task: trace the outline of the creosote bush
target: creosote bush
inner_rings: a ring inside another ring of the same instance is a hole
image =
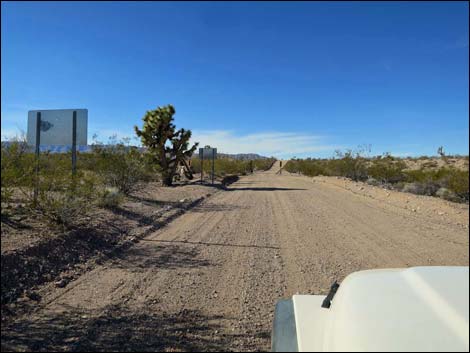
[[[32,175],[35,165],[34,156],[30,151],[23,136],[23,138],[16,138],[8,144],[2,142],[1,151],[1,192],[2,214],[4,210],[3,205],[7,206],[10,202],[15,189],[24,186],[30,186],[32,183]]]
[[[308,176],[316,176],[321,175],[346,177],[358,181],[366,181],[369,185],[381,186],[420,195],[437,196],[452,201],[469,202],[469,171],[449,166],[431,169],[425,169],[431,165],[435,167],[435,163],[423,165],[421,169],[415,170],[407,170],[405,162],[388,154],[372,158],[364,158],[360,153],[348,151],[344,153],[336,152],[336,158],[328,159],[291,159],[284,168],[291,173],[301,173]]]
[[[111,187],[107,187],[101,192],[100,197],[98,202],[99,206],[107,208],[115,208],[119,206],[124,200],[124,196],[119,190],[119,189]]]
[[[152,174],[156,174],[157,170],[151,166],[148,159],[135,147],[128,147],[121,143],[105,146],[101,145],[94,145],[92,159],[93,164],[92,169],[101,179],[102,183],[106,186],[117,188],[123,195],[128,195],[133,191],[137,189],[139,182],[151,179]]]
[[[77,174],[72,178],[71,163],[71,153],[57,153],[41,152],[39,160],[36,160],[33,149],[27,145],[25,141],[20,139],[6,143],[2,143],[1,156],[2,215],[13,202],[19,202],[36,215],[51,223],[58,224],[66,228],[82,223],[86,216],[90,214],[95,206],[114,207],[123,201],[124,195],[133,192],[140,181],[158,180],[158,170],[150,157],[144,152],[134,147],[125,146],[122,142],[116,143],[115,138],[110,138],[111,144],[107,146],[97,144],[92,152],[82,153],[77,152]],[[109,188],[116,188],[120,193],[108,192]],[[38,190],[37,199],[34,198],[34,191],[37,184]],[[36,176],[36,168],[39,164],[39,174]]]
[[[252,172],[250,171],[262,171],[270,169],[276,159],[271,158],[252,160],[241,160],[230,158],[217,158],[214,163],[214,172],[217,177],[223,177],[227,175],[246,175]],[[192,168],[195,173],[201,173],[201,163],[199,158],[193,158],[191,165]],[[209,175],[212,171],[212,160],[204,160],[203,166],[205,175]]]
[[[61,225],[65,228],[82,224],[85,217],[91,213],[93,207],[96,203],[97,191],[99,183],[95,175],[87,173],[83,170],[78,170],[75,176],[72,176],[71,169],[70,154],[51,154],[45,153],[41,155],[39,162],[40,168],[37,200],[34,200],[34,188],[36,180],[34,176],[31,179],[33,184],[20,189],[28,202],[28,207],[35,213],[40,215],[49,222]]]
[[[367,169],[368,176],[384,183],[396,183],[404,181],[406,177],[404,171],[406,168],[406,164],[402,160],[398,160],[387,153],[384,157],[373,160],[371,164]]]

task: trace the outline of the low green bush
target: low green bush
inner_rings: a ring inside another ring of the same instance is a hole
[[[349,150],[344,153],[337,151],[337,158],[329,161],[327,165],[329,171],[328,175],[334,175],[346,177],[351,179],[355,181],[365,181],[368,177],[367,173],[366,160],[365,158],[361,156],[359,152],[354,152]]]
[[[102,207],[109,208],[115,208],[119,206],[124,200],[124,196],[119,190],[119,189],[111,187],[106,187],[101,193],[99,198],[98,205]]]
[[[255,171],[259,170],[260,171],[265,171],[270,169],[276,161],[276,159],[274,158],[267,158],[265,159],[259,159],[253,160],[253,164],[254,168]]]
[[[286,167],[285,165],[285,170],[292,173],[301,173],[305,175],[314,177],[320,175],[331,175],[327,172],[325,163],[321,160],[305,159],[307,160],[295,159],[287,162]]]
[[[406,176],[404,172],[406,165],[402,160],[397,160],[389,155],[385,155],[383,158],[377,159],[371,161],[371,165],[367,168],[367,172],[368,176],[384,183],[397,183],[405,180]]]
[[[30,150],[24,139],[15,139],[8,144],[2,143],[1,150],[1,200],[2,204],[10,204],[13,193],[13,190],[19,187],[31,187],[33,183],[33,177],[36,164],[35,163],[34,155]]]
[[[469,170],[465,171],[454,169],[447,179],[447,185],[448,189],[456,194],[460,198],[468,202],[469,200]]]
[[[452,167],[441,167],[441,168],[434,170],[419,169],[419,170],[406,171],[406,177],[408,182],[417,182],[427,187],[428,191],[427,194],[434,195],[441,188],[445,188],[455,194],[457,198],[461,199],[463,201],[469,201],[469,171],[462,170]]]
[[[92,211],[97,199],[98,182],[95,176],[87,174],[83,171],[78,171],[75,176],[71,175],[70,167],[69,163],[60,163],[56,162],[53,170],[48,170],[44,167],[40,170],[38,188],[37,198],[34,197],[34,186],[22,189],[28,203],[29,208],[35,213],[39,214],[46,220],[52,223],[61,225],[66,228],[83,223],[85,217],[89,215]]]
[[[368,159],[362,157],[360,153],[348,151],[344,153],[337,152],[336,158],[328,159],[293,159],[288,162],[285,168],[290,173],[301,173],[308,176],[324,175],[329,176],[342,176],[358,181],[364,181],[372,185],[381,186],[415,194],[441,197],[451,201],[469,202],[469,171],[447,166],[436,169],[432,162],[432,169],[424,167],[417,170],[407,170],[405,162],[388,154]]]
[[[107,146],[94,145],[92,154],[87,156],[89,162],[93,165],[86,166],[100,177],[104,185],[117,188],[119,191],[126,195],[137,189],[139,182],[148,180],[152,178],[152,174],[156,175],[157,171],[156,167],[152,170],[151,162],[147,156],[139,151],[136,147],[128,147],[121,143]]]
[[[271,158],[267,159],[262,159],[250,161],[251,160],[241,160],[230,158],[219,158],[214,161],[214,171],[216,176],[223,177],[227,175],[246,175],[252,171],[266,170],[270,168],[273,164],[275,160]],[[191,167],[194,173],[201,173],[201,162],[197,157],[192,159]],[[204,160],[203,165],[204,173],[208,175],[212,172],[212,160]]]
[[[336,154],[336,158],[330,159],[295,159],[288,161],[285,169],[290,172],[295,173],[301,173],[308,176],[316,176],[320,175],[333,176],[341,176],[349,178],[356,181],[366,181],[368,176],[367,172],[366,159],[359,154],[361,153],[350,150],[344,153],[337,151]]]

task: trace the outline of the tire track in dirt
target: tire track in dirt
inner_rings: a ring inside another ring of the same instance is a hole
[[[326,293],[334,279],[340,280],[351,272],[369,268],[426,265],[468,265],[468,231],[437,220],[430,222],[425,218],[380,201],[355,195],[348,191],[285,174],[276,174],[276,163],[271,171],[244,177],[225,191],[218,192],[165,227],[152,233],[130,248],[84,275],[64,289],[46,287],[41,294],[46,305],[40,306],[31,315],[20,317],[2,329],[2,348],[12,349],[97,350],[152,350],[177,351],[198,350],[215,351],[220,350],[249,351],[268,350],[270,346],[270,333],[274,304],[279,299],[297,293]]]

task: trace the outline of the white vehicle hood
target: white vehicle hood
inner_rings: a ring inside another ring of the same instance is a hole
[[[299,351],[469,351],[469,267],[416,267],[408,269],[360,271],[345,278],[333,300],[329,309],[321,308],[322,296],[294,296],[293,299]]]

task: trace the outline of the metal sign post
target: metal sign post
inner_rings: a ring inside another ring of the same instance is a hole
[[[36,117],[36,131],[35,138],[36,136],[35,143],[35,150],[36,166],[35,170],[36,176],[34,192],[33,197],[33,202],[35,206],[37,203],[38,194],[39,186],[39,167],[40,145],[40,138],[41,116],[41,112],[37,112]]]
[[[39,174],[40,164],[40,152],[41,146],[47,150],[55,150],[59,147],[63,147],[63,152],[67,152],[71,146],[72,164],[72,178],[75,178],[77,166],[77,145],[87,146],[87,133],[88,109],[56,109],[54,110],[36,110],[28,111],[28,124],[27,141],[29,146],[35,146],[36,168],[35,169],[36,178],[33,193],[33,203],[37,204],[40,180]]]
[[[203,162],[204,158],[203,154],[200,154],[201,162],[200,161],[201,167],[201,185],[203,181]]]
[[[215,153],[215,149],[212,149],[212,186],[214,183],[214,171],[215,167],[214,169]]]
[[[75,176],[76,172],[76,164],[77,154],[76,150],[77,130],[77,112],[73,110],[72,134],[72,176]]]
[[[203,148],[199,148],[199,157],[201,161],[201,184],[203,180],[203,163],[204,159],[212,159],[212,164],[211,183],[214,184],[215,172],[215,160],[217,157],[217,148],[211,148],[210,146],[206,146]]]

